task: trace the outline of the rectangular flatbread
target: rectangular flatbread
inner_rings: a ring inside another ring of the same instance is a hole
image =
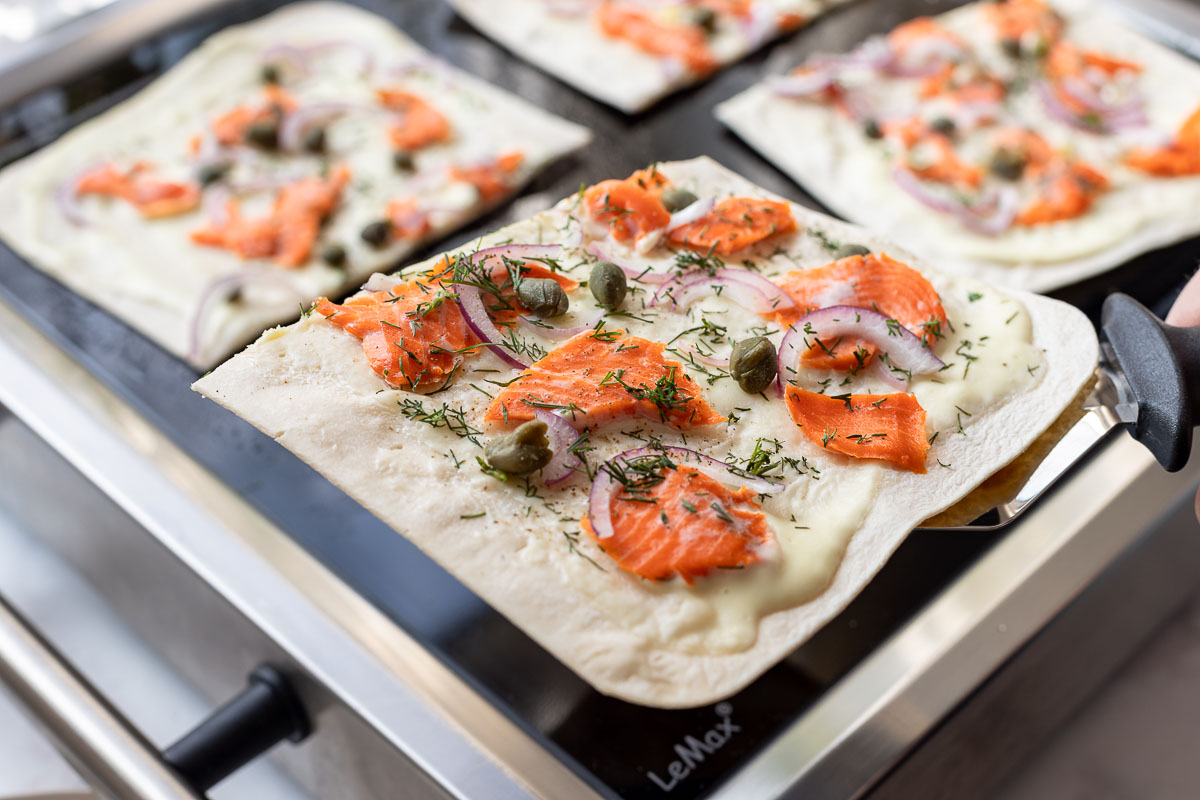
[[[35,265],[200,369],[208,368],[321,295],[336,295],[512,197],[542,166],[588,143],[591,134],[433,58],[385,20],[347,4],[299,3],[213,36],[160,79],[128,101],[0,173],[0,237]]]
[[[658,165],[621,180],[604,181],[474,245],[369,281],[364,291],[340,305],[322,302],[295,324],[266,332],[257,342],[195,384],[195,388],[273,437],[418,546],[602,693],[657,707],[693,707],[730,696],[797,647],[848,604],[917,524],[958,500],[1037,440],[1093,374],[1099,347],[1085,315],[1064,303],[936,270],[878,236],[769,194],[706,157]],[[759,338],[772,344],[766,360],[731,351]],[[623,298],[613,269],[628,275]],[[488,339],[465,336],[462,321]],[[549,445],[536,441],[543,422]]]
[[[768,41],[806,24],[826,11],[849,0],[692,0],[676,3],[639,2],[635,0],[450,0],[455,9],[478,29],[523,58],[591,96],[626,113],[641,112],[674,91],[700,81],[724,65],[736,62]]]
[[[1083,0],[1006,0],[996,3],[972,3],[936,17],[909,21],[885,36],[873,37],[848,54],[814,56],[787,74],[776,75],[718,106],[715,113],[724,123],[836,213],[885,234],[948,270],[1027,290],[1048,291],[1108,270],[1139,254],[1200,233],[1200,218],[1193,211],[1200,199],[1200,65],[1128,29],[1097,4]]]

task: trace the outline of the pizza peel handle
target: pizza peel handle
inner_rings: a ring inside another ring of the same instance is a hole
[[[1200,423],[1200,327],[1177,327],[1166,324],[1129,295],[1114,293],[1104,301],[1101,324],[1102,334],[1111,346],[1114,360],[1127,381],[1137,405],[1137,420],[1129,425],[1132,436],[1147,447],[1166,470],[1177,471],[1185,465],[1190,454],[1193,426]]]

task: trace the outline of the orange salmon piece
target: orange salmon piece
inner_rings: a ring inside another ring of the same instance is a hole
[[[83,174],[76,183],[75,195],[95,194],[120,198],[136,208],[144,218],[159,218],[173,216],[193,210],[200,204],[200,188],[194,184],[166,181],[149,175],[153,168],[149,162],[137,162],[124,173],[112,163],[102,165]]]
[[[1124,161],[1130,167],[1161,177],[1173,177],[1200,174],[1200,107],[1183,124],[1171,143],[1163,147],[1153,149],[1141,148],[1133,150],[1125,156]]]
[[[776,321],[782,326],[790,326],[806,313],[831,306],[846,305],[877,310],[923,338],[931,347],[949,322],[936,290],[920,272],[881,253],[850,256],[813,269],[790,271],[775,282],[797,303],[795,308],[775,312]],[[873,356],[875,348],[863,341],[822,342],[828,350],[815,343],[801,358],[806,367],[839,370],[856,370]]]
[[[1008,128],[998,131],[991,141],[996,148],[1019,153],[1024,157],[1026,165],[1023,174],[1030,177],[1037,177],[1043,174],[1051,163],[1057,158],[1049,143],[1040,135],[1034,131],[1024,128]]]
[[[894,54],[901,56],[912,47],[930,37],[943,39],[961,47],[966,48],[966,44],[959,36],[944,28],[935,20],[929,17],[919,17],[901,24],[888,33],[886,39],[889,46]]]
[[[1087,212],[1093,204],[1096,197],[1108,188],[1108,179],[1101,173],[1083,162],[1070,162],[1059,160],[1046,168],[1046,174],[1041,182],[1039,194],[1017,217],[1017,224],[1029,226],[1056,222],[1074,218]]]
[[[574,424],[592,427],[620,418],[636,416],[662,421],[684,430],[725,421],[705,400],[697,384],[685,372],[681,363],[663,357],[665,344],[627,335],[622,331],[605,331],[602,336],[592,332],[578,334],[529,367],[520,377],[497,395],[485,414],[485,420],[510,425],[532,419],[536,404],[568,409],[568,416]]]
[[[709,49],[706,32],[699,26],[688,24],[671,24],[657,19],[652,12],[634,4],[618,2],[605,2],[596,9],[595,20],[601,31],[607,36],[626,40],[639,50],[653,55],[677,59],[695,73],[706,74],[718,68],[718,61]]]
[[[955,65],[950,64],[937,73],[924,79],[918,91],[918,96],[924,99],[945,95],[955,102],[961,104],[996,102],[1002,101],[1006,95],[1007,91],[1003,83],[997,79],[982,72],[978,72],[965,80],[960,79]]]
[[[677,228],[670,233],[669,242],[704,252],[711,251],[721,255],[733,254],[775,235],[793,232],[797,227],[789,205],[783,202],[742,197],[730,197],[721,201],[706,215],[689,224]]]
[[[998,39],[1019,41],[1027,34],[1037,34],[1048,44],[1052,44],[1058,40],[1063,28],[1062,18],[1042,0],[1006,0],[1002,2],[987,3],[982,6],[985,16],[994,29]]]
[[[663,468],[662,481],[634,498],[622,491],[613,496],[610,507],[614,535],[597,540],[586,515],[580,525],[622,569],[650,580],[666,580],[678,575],[689,585],[714,570],[745,567],[760,562],[759,548],[773,539],[767,520],[754,501],[755,491],[744,487],[732,492],[712,477],[682,464]]]
[[[417,150],[432,144],[445,141],[451,137],[450,126],[446,118],[430,104],[420,96],[403,90],[386,88],[377,90],[377,96],[381,104],[387,109],[398,112],[403,116],[389,128],[389,138],[394,147],[403,150]]]
[[[624,180],[609,179],[594,185],[585,190],[584,203],[592,219],[609,227],[613,238],[620,242],[637,241],[650,233],[664,228],[670,222],[670,214],[661,203],[661,194],[671,185],[659,172],[642,170]]]
[[[269,216],[255,220],[242,219],[237,201],[231,200],[227,209],[227,219],[222,225],[210,225],[192,232],[191,238],[194,243],[228,249],[244,258],[263,258],[273,256],[280,266],[297,267],[306,261],[319,234],[321,223],[335,207],[350,176],[345,165],[338,165],[327,178],[309,177],[282,188],[277,194],[273,210]]]
[[[244,143],[247,130],[256,123],[272,121],[296,108],[296,103],[286,91],[276,86],[267,86],[263,91],[264,98],[260,104],[251,106],[239,106],[215,119],[212,126],[217,140],[221,145],[230,146]]]
[[[518,151],[502,155],[488,163],[467,167],[451,167],[450,172],[451,180],[467,182],[473,185],[478,190],[481,201],[489,204],[513,190],[508,180],[524,161],[524,155]]]
[[[428,214],[417,207],[417,202],[415,198],[408,197],[394,199],[387,204],[386,211],[386,216],[390,223],[393,233],[401,238],[415,240],[424,237],[432,228]]]
[[[925,432],[926,413],[912,394],[902,393],[883,395],[850,395],[837,399],[787,385],[786,402],[792,418],[810,440],[826,449],[852,457],[887,461],[907,471],[922,474],[926,472],[925,459],[929,446]]]
[[[957,184],[975,188],[981,183],[982,173],[979,168],[965,163],[959,158],[947,136],[937,133],[930,133],[912,146],[925,148],[926,153],[933,157],[914,165],[911,156],[906,160],[907,167],[916,175],[922,179],[947,184]]]
[[[330,322],[362,340],[363,349],[373,370],[390,385],[397,388],[414,390],[444,385],[464,359],[477,354],[475,349],[463,350],[474,344],[473,337],[451,294],[438,286],[411,281],[384,291],[358,294],[339,305],[320,297],[316,303],[316,311]]]

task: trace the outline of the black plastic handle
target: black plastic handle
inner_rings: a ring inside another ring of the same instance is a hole
[[[1176,472],[1185,465],[1190,454],[1193,426],[1200,421],[1200,326],[1187,328],[1168,325],[1129,295],[1115,293],[1106,298],[1102,309],[1101,332],[1112,348],[1114,358],[1126,378],[1138,407],[1138,416],[1130,431],[1134,438],[1145,445],[1167,471]]]
[[[311,724],[298,697],[286,678],[276,668],[262,664],[251,673],[247,687],[230,701],[218,709],[163,753],[163,758],[193,788],[201,794],[252,760],[284,740],[299,742],[311,733]]]

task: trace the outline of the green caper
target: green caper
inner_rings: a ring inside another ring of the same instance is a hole
[[[855,256],[863,256],[871,254],[871,249],[860,244],[851,243],[843,245],[835,250],[833,254],[836,259],[840,259]]]
[[[552,279],[522,278],[517,287],[517,295],[522,305],[539,318],[546,318],[555,317],[566,313],[569,307],[569,299],[560,284]]]
[[[937,117],[930,124],[931,130],[945,136],[953,136],[957,129],[954,121],[947,117]]]
[[[277,122],[271,121],[264,121],[253,124],[246,129],[245,137],[246,143],[265,149],[276,149],[278,145],[279,126]]]
[[[380,248],[386,245],[390,240],[392,232],[391,225],[387,220],[380,220],[367,225],[361,230],[360,235],[363,240],[373,247]]]
[[[344,264],[346,260],[346,251],[344,247],[338,244],[329,244],[322,249],[321,254],[321,259],[327,264],[331,266],[340,266]]]
[[[412,153],[407,150],[398,150],[393,153],[392,159],[394,168],[404,172],[412,172],[415,168],[415,162]]]
[[[1011,58],[1020,58],[1022,54],[1021,44],[1019,38],[1005,38],[1000,43],[1002,51]]]
[[[522,424],[511,432],[490,440],[484,448],[485,458],[490,466],[505,473],[519,475],[528,474],[546,466],[553,456],[546,434],[547,424],[540,420],[531,420]]]
[[[693,193],[684,189],[672,188],[664,191],[661,197],[661,201],[665,209],[670,213],[674,213],[683,209],[689,206],[698,200],[697,196]]]
[[[712,9],[704,7],[697,7],[692,9],[691,14],[693,23],[707,32],[711,34],[715,31],[717,19],[717,15]]]
[[[302,146],[304,150],[310,153],[321,153],[325,151],[326,147],[326,132],[324,128],[318,127],[308,130],[305,134],[302,141]]]
[[[1026,158],[1024,153],[1013,149],[1001,148],[995,151],[990,159],[989,166],[990,171],[998,177],[1005,180],[1014,181],[1020,179],[1026,166]]]
[[[263,83],[272,84],[278,84],[280,81],[280,75],[278,67],[273,64],[264,64],[260,71],[260,78]]]
[[[777,351],[771,341],[764,337],[757,336],[735,342],[731,350],[729,368],[730,374],[741,389],[748,394],[756,394],[764,391],[777,376]]]
[[[591,269],[588,283],[590,291],[598,304],[609,309],[614,309],[620,306],[626,296],[628,288],[626,276],[618,266],[608,261],[599,261]]]
[[[863,132],[868,138],[877,140],[883,138],[883,130],[877,121],[873,119],[868,119],[863,125]]]
[[[218,162],[206,164],[198,169],[197,174],[197,181],[203,186],[207,186],[217,181],[222,179],[227,175],[231,168],[231,164]]]

